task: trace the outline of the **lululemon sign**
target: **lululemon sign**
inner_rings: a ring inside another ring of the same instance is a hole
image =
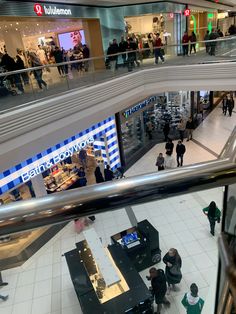
[[[42,15],[51,16],[61,16],[59,15],[66,16],[71,16],[72,14],[71,9],[61,8],[58,7],[54,5],[55,6],[47,5],[42,5],[38,3],[37,3],[35,4],[34,5],[34,11],[37,15],[38,16],[44,16]]]

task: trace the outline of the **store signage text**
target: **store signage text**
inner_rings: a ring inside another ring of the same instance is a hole
[[[57,15],[55,16],[64,15],[72,15],[71,9],[67,9],[57,8],[57,6],[53,6],[49,5],[49,6],[44,5],[42,6],[41,4],[37,3],[35,4],[34,5],[34,11],[38,16],[47,15]]]
[[[85,148],[88,144],[92,144],[94,142],[94,138],[93,137],[89,137],[89,138],[81,142],[79,142],[75,144],[71,147],[60,153],[49,160],[44,162],[31,170],[26,172],[21,175],[22,181],[25,182],[29,181],[32,178],[45,171],[49,169],[54,165],[66,159],[83,148]]]
[[[151,103],[156,100],[156,96],[153,96],[136,105],[130,108],[121,114],[123,114],[123,115],[126,119],[133,114],[138,111],[142,109]]]
[[[184,11],[184,15],[187,17],[189,17],[191,13],[190,9],[185,9]]]

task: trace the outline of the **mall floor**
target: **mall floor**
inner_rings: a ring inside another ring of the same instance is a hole
[[[168,298],[171,303],[171,308],[163,310],[162,314],[182,314],[186,313],[180,302],[184,294],[189,289],[189,285],[194,281],[198,286],[200,295],[206,302],[203,314],[213,314],[213,300],[217,266],[217,236],[220,231],[220,225],[216,225],[216,236],[212,237],[209,232],[209,227],[207,219],[202,213],[201,209],[209,204],[213,199],[221,209],[223,192],[222,187],[206,191],[178,196],[133,207],[138,220],[148,219],[157,229],[160,234],[160,245],[163,256],[171,246],[178,249],[183,261],[183,278],[177,292],[172,292]],[[69,274],[68,268],[63,253],[75,248],[75,243],[83,239],[83,234],[75,234],[73,223],[70,223],[24,264],[18,268],[7,270],[2,273],[4,280],[10,284],[0,290],[1,295],[9,294],[9,300],[0,303],[0,312],[4,314],[82,314]],[[219,105],[203,122],[194,132],[195,141],[185,142],[186,148],[185,164],[189,164],[202,161],[215,159],[220,152],[233,129],[236,124],[236,111],[231,117],[223,116]],[[124,209],[97,215],[93,225],[105,246],[110,242],[110,236],[129,227],[130,223]],[[154,171],[157,153],[163,150],[163,145],[158,144],[126,172],[126,176]],[[149,284],[144,277],[149,273],[147,269],[140,274],[148,286]],[[164,269],[163,262],[156,266]]]

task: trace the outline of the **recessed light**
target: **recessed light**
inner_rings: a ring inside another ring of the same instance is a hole
[[[16,21],[16,25],[19,25],[18,21],[17,23]]]
[[[17,31],[18,31],[18,28],[14,29]]]

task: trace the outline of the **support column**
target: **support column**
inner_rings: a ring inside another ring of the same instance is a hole
[[[17,53],[17,48],[24,50],[24,46],[21,34],[19,31],[13,30],[8,30],[8,31],[3,33],[3,40],[4,40],[7,52],[11,57],[15,57]]]
[[[47,195],[47,192],[45,187],[43,178],[42,174],[40,174],[35,177],[31,179],[33,189],[36,197],[39,197]]]

